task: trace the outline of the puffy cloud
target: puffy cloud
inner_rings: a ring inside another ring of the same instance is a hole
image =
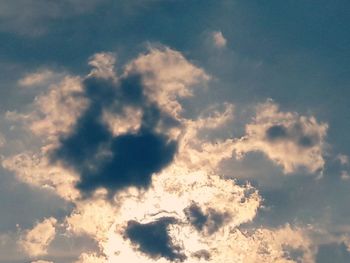
[[[324,123],[320,123],[313,117],[302,116],[293,112],[281,112],[277,104],[270,100],[265,103],[261,104],[257,107],[256,115],[252,123],[246,124],[246,135],[235,143],[235,151],[239,157],[249,152],[256,151],[262,152],[270,159],[282,167],[285,173],[295,172],[298,168],[302,167],[306,168],[309,172],[315,172],[323,169],[325,162],[324,158],[325,138],[327,131],[328,125]]]
[[[45,154],[39,153],[24,152],[13,156],[4,158],[1,165],[6,169],[14,172],[19,180],[30,185],[51,190],[63,198],[69,200],[75,199],[79,196],[79,192],[74,187],[77,181],[77,177],[74,172],[59,165],[53,165]]]
[[[201,69],[197,67],[184,58],[181,53],[165,47],[162,49],[158,49],[150,48],[149,53],[141,55],[126,66],[126,74],[140,74],[145,88],[143,91],[150,101],[159,105],[159,107],[174,117],[178,117],[182,109],[181,105],[177,99],[180,98],[192,96],[192,88],[196,85],[203,84],[211,78]]]
[[[80,113],[87,107],[87,101],[83,96],[83,91],[80,77],[74,77],[67,75],[63,75],[58,80],[47,84],[49,84],[48,91],[43,93],[36,97],[31,112],[21,114],[14,112],[7,112],[6,116],[8,120],[17,121],[21,121],[25,123],[26,127],[30,129],[35,135],[39,136],[44,140],[48,141],[52,144],[47,146],[52,146],[56,144],[59,136],[63,134],[69,133]]]
[[[52,217],[48,218],[43,220],[43,221],[36,224],[33,229],[25,231],[18,242],[19,245],[29,256],[34,257],[46,254],[48,248],[50,244],[53,240],[56,234],[56,226],[57,220]]]
[[[60,82],[51,86],[47,92],[39,96],[32,112],[20,118],[33,134],[41,136],[42,144],[38,152],[25,152],[3,159],[3,167],[15,172],[17,177],[29,184],[53,189],[58,194],[74,203],[75,209],[64,220],[68,236],[87,236],[95,240],[99,250],[82,253],[75,263],[130,262],[136,263],[181,261],[188,262],[312,262],[313,253],[310,248],[310,242],[302,229],[287,226],[275,229],[260,227],[243,230],[242,224],[252,222],[262,204],[262,199],[257,190],[249,184],[241,185],[220,175],[220,162],[232,157],[233,151],[242,154],[252,150],[264,150],[255,145],[279,145],[281,153],[274,160],[286,164],[279,159],[287,150],[285,145],[294,144],[302,153],[303,158],[321,150],[326,128],[314,120],[292,113],[281,113],[273,102],[261,107],[254,123],[247,125],[247,135],[239,140],[231,139],[209,139],[204,134],[223,128],[233,120],[234,105],[226,103],[219,107],[209,107],[196,119],[185,118],[182,114],[182,106],[179,99],[192,96],[194,87],[205,84],[210,78],[204,71],[187,60],[178,52],[168,48],[152,49],[140,55],[126,66],[119,77],[114,70],[115,57],[109,53],[99,53],[92,57],[89,62],[93,69],[85,78],[67,77]],[[27,232],[20,241],[40,248],[43,254],[54,235],[56,221],[48,218],[38,225],[51,225],[52,229],[44,233],[48,235],[39,241],[35,239],[38,226]],[[286,159],[294,165],[302,163],[299,159]]]
[[[66,219],[67,229],[68,231],[77,235],[87,235],[94,238],[98,240],[102,240],[114,222],[116,214],[116,210],[111,204],[111,203],[102,199],[98,199],[94,200],[89,200],[85,201],[77,202],[77,206],[74,210]]]
[[[55,77],[55,73],[52,71],[47,69],[43,69],[45,70],[42,70],[32,73],[26,75],[21,79],[18,82],[20,86],[28,87],[42,85],[46,84]]]
[[[89,75],[91,77],[104,78],[109,79],[107,78],[116,79],[116,75],[114,65],[115,67],[116,60],[115,55],[112,53],[97,53],[91,57],[88,64],[94,68]]]
[[[32,263],[55,263],[53,261],[39,260],[35,261],[30,262]]]
[[[217,48],[221,48],[226,47],[227,41],[225,37],[223,35],[221,31],[215,31],[213,32],[212,33],[212,37],[214,44]]]
[[[139,109],[131,107],[126,107],[122,110],[121,114],[116,116],[113,112],[109,111],[104,111],[102,117],[103,121],[107,124],[109,130],[112,134],[115,137],[119,135],[125,134],[129,133],[134,134],[141,128],[142,118],[142,111]]]
[[[234,105],[225,102],[221,110],[216,106],[212,106],[207,109],[195,120],[187,119],[182,120],[184,127],[179,136],[179,153],[177,156],[177,162],[181,163],[194,170],[203,169],[215,171],[223,160],[231,158],[234,147],[233,139],[213,140],[211,141],[206,138],[202,138],[199,134],[210,131],[214,131],[220,128],[222,128],[233,120],[234,112]]]

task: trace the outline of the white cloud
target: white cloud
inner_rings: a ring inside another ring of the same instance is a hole
[[[52,81],[57,78],[62,77],[62,74],[56,73],[52,71],[47,69],[43,69],[33,73],[30,73],[26,75],[21,79],[18,82],[20,86],[27,87],[38,86],[49,85],[51,81]]]
[[[53,240],[56,234],[56,226],[57,220],[52,217],[48,218],[43,220],[43,221],[36,224],[33,229],[25,231],[18,242],[19,245],[29,256],[34,257],[42,255],[45,255],[50,244]]]
[[[253,121],[246,125],[246,135],[240,139],[235,144],[235,151],[239,158],[249,152],[256,151],[264,153],[270,159],[282,167],[285,173],[295,172],[298,168],[302,167],[306,168],[309,172],[315,172],[323,169],[325,162],[324,158],[325,138],[327,131],[328,125],[324,123],[318,123],[314,116],[306,117],[293,112],[281,112],[277,104],[270,100],[265,103],[259,105],[256,110],[256,115]]]
[[[189,62],[182,54],[167,47],[161,49],[150,48],[148,54],[143,54],[128,64],[125,69],[125,74],[133,75],[134,74],[140,74],[142,78],[145,88],[144,92],[150,101],[158,104],[161,109],[175,117],[178,117],[182,109],[181,105],[178,101],[179,98],[189,97],[193,95],[192,90],[195,85],[203,85],[211,78],[202,69]]]
[[[116,80],[116,75],[115,68],[116,58],[114,54],[112,53],[102,52],[104,53],[97,53],[91,57],[88,64],[94,68],[92,70],[88,76],[89,76],[108,79],[110,78],[114,80]]]
[[[108,111],[104,111],[103,114],[102,118],[103,120],[108,126],[113,135],[116,136],[127,133],[133,133],[137,132],[140,128],[141,127],[142,111],[139,109],[131,107],[125,107],[120,114],[116,114],[112,112]]]
[[[40,136],[45,143],[50,142],[49,146],[51,147],[56,146],[57,140],[59,136],[69,133],[75,122],[82,112],[88,105],[87,100],[84,98],[83,93],[81,78],[67,75],[63,75],[57,82],[48,83],[49,86],[47,91],[42,93],[36,97],[32,107],[32,111],[27,113],[7,112],[5,117],[9,120],[22,122],[26,128],[30,129],[35,135]]]
[[[214,44],[217,48],[222,48],[226,47],[227,41],[225,37],[223,35],[221,31],[215,31],[213,32],[212,33],[212,37]]]
[[[30,262],[32,263],[55,263],[53,261],[39,260],[35,261]]]
[[[195,170],[198,169],[208,169],[214,171],[217,169],[221,161],[232,157],[232,154],[234,145],[232,139],[217,140],[211,141],[205,138],[201,138],[199,134],[201,132],[220,129],[232,121],[234,117],[234,105],[227,103],[223,103],[223,110],[219,111],[216,107],[212,106],[205,110],[205,112],[210,112],[210,116],[205,116],[204,114],[195,120],[186,119],[182,120],[184,127],[179,137],[179,153],[176,158],[178,162],[182,163],[188,167]]]
[[[77,181],[77,177],[72,171],[57,165],[53,165],[45,154],[41,153],[33,153],[28,152],[24,153],[21,153],[14,156],[4,158],[1,165],[6,169],[15,173],[18,180],[33,186],[40,187],[51,190],[63,198],[69,200],[75,199],[79,196],[79,192],[74,186]]]

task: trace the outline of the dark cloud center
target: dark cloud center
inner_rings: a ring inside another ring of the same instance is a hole
[[[129,221],[125,232],[126,238],[129,238],[134,244],[138,245],[138,249],[142,252],[148,255],[153,258],[163,257],[169,260],[174,261],[183,261],[187,258],[184,254],[180,253],[180,247],[174,246],[168,232],[168,226],[177,222],[174,218],[165,217],[153,222],[144,224],[134,221]]]
[[[193,203],[187,208],[184,211],[190,223],[199,231],[207,230],[205,231],[209,234],[212,234],[218,230],[225,222],[229,217],[228,215],[222,214],[218,212],[213,209],[208,209],[208,210],[205,214],[202,210],[197,204]]]
[[[121,189],[131,186],[146,188],[150,185],[153,173],[159,172],[172,161],[177,148],[177,143],[166,136],[155,131],[155,127],[159,124],[171,126],[177,125],[176,121],[164,113],[155,105],[149,102],[143,94],[142,82],[140,76],[130,76],[121,80],[119,84],[115,84],[111,81],[93,78],[86,79],[84,83],[86,96],[89,100],[89,106],[78,120],[72,132],[66,137],[61,138],[59,148],[52,153],[52,161],[60,161],[76,170],[80,176],[80,180],[77,186],[84,194],[88,194],[100,187],[107,189],[110,194]],[[114,136],[109,130],[106,124],[101,121],[104,108],[121,115],[125,106],[132,106],[141,109],[143,113],[141,128],[135,133],[131,133]]]
[[[306,134],[306,133],[300,124],[296,124],[288,128],[283,125],[274,125],[268,128],[265,133],[268,140],[272,142],[281,141],[286,140],[295,142],[298,145],[302,147],[308,148],[312,147],[317,144],[320,140],[319,135],[315,133],[316,134]]]

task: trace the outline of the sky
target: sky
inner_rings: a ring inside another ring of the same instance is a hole
[[[350,262],[350,111],[349,46],[350,2],[345,0],[287,0],[283,1],[203,0],[70,0],[55,1],[34,0],[3,0],[0,4],[0,209],[0,263],[114,263],[120,262],[143,263],[199,262],[268,263],[333,263]]]

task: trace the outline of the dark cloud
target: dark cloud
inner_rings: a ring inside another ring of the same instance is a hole
[[[207,213],[204,213],[200,207],[197,204],[193,203],[192,205],[185,209],[185,213],[188,219],[193,226],[199,231],[201,231],[206,230],[208,234],[212,234],[218,230],[224,223],[227,218],[228,220],[228,215],[223,214],[218,212],[213,209],[208,209]]]
[[[168,233],[168,226],[176,222],[174,218],[165,217],[161,218],[154,222],[143,224],[136,221],[129,221],[125,233],[126,237],[130,239],[134,244],[138,245],[138,249],[142,252],[154,258],[164,257],[165,258],[172,261],[184,261],[186,258],[186,256],[180,252],[180,247],[172,245],[172,240]]]
[[[276,125],[272,126],[266,130],[266,135],[269,140],[273,140],[286,138],[287,136],[287,129],[282,125]]]
[[[155,127],[160,124],[167,127],[177,125],[177,122],[163,112],[155,105],[149,102],[143,95],[141,77],[136,75],[124,78],[117,84],[111,81],[97,78],[89,78],[84,81],[85,93],[90,105],[78,120],[71,134],[60,139],[60,146],[53,153],[51,158],[55,161],[60,161],[76,170],[80,176],[80,180],[77,186],[84,194],[89,194],[99,187],[107,189],[110,194],[129,186],[135,186],[141,188],[146,188],[150,185],[152,174],[160,171],[172,161],[177,148],[177,143],[170,140],[166,135],[155,132]],[[106,124],[102,122],[102,116],[103,110],[107,109],[117,114],[122,114],[124,106],[133,106],[141,109],[143,113],[141,127],[138,132],[115,136],[110,132]]]
[[[289,128],[288,128],[283,125],[274,125],[270,127],[266,130],[266,137],[269,141],[273,142],[279,140],[286,140],[293,141],[302,147],[309,148],[319,143],[320,139],[318,134],[305,134],[305,132],[303,128],[300,124],[295,124],[295,125]]]

